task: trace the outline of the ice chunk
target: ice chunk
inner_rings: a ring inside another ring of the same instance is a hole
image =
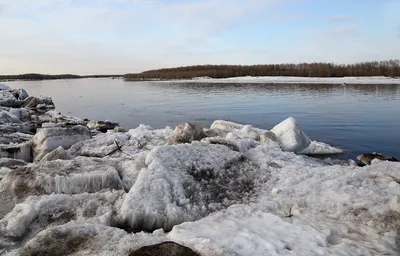
[[[71,128],[63,128],[59,127],[47,128],[40,129],[32,139],[35,160],[39,161],[46,154],[60,146],[64,148],[68,148],[74,144],[80,141],[92,138],[88,129],[82,126],[75,126]]]
[[[52,97],[49,97],[41,96],[37,97],[30,96],[26,98],[25,97],[23,106],[29,108],[54,108],[54,104],[51,98]]]
[[[4,176],[0,183],[0,189],[7,189],[12,192],[14,196],[18,199],[24,198],[31,195],[58,193],[73,194],[88,192],[93,193],[105,189],[115,189],[119,190],[123,189],[122,182],[119,177],[117,170],[112,166],[109,165],[104,161],[100,159],[93,159],[82,157],[78,157],[72,160],[63,160],[47,161],[20,167]]]
[[[0,160],[0,167],[14,168],[18,166],[26,165],[28,163],[22,160],[10,158],[1,157]]]
[[[187,221],[192,221],[205,216],[211,212],[224,208],[232,204],[247,201],[256,190],[256,183],[265,181],[269,173],[262,171],[239,153],[231,151],[228,147],[220,145],[213,145],[197,142],[191,144],[183,144],[175,146],[164,146],[153,149],[146,158],[147,169],[141,171],[136,181],[126,197],[121,208],[121,218],[128,225],[135,230],[139,229],[152,230],[159,228],[170,230],[174,225]]]
[[[299,153],[303,154],[314,155],[322,155],[335,154],[339,154],[343,153],[343,150],[334,147],[328,144],[322,142],[312,141],[310,143],[306,148],[299,152]]]
[[[77,253],[80,255],[102,255],[104,256],[121,255],[118,247],[119,243],[127,234],[125,231],[115,228],[97,225],[83,224],[81,225],[68,225],[58,226],[44,230],[31,240],[22,248],[16,251],[16,255],[26,256],[33,255],[52,255],[56,256],[67,255],[71,255]]]
[[[165,242],[166,238],[162,232],[150,234],[143,233],[129,234],[120,229],[116,228],[93,224],[73,224],[71,223],[47,229],[41,232],[31,240],[26,243],[22,248],[12,251],[6,255],[13,256],[46,255],[58,256],[69,255],[87,255],[110,256],[115,256],[128,255],[142,247]]]
[[[17,95],[17,91],[15,90],[0,90],[0,106],[9,107],[20,107],[23,103],[25,101],[18,100],[16,96]]]
[[[40,161],[40,162],[58,160],[58,159],[65,160],[69,160],[73,158],[62,146],[61,146],[46,154]]]
[[[194,123],[182,123],[175,128],[174,133],[172,139],[173,143],[177,144],[180,143],[189,143],[196,140],[200,140],[205,137],[203,130],[200,124]]]
[[[66,124],[73,125],[81,125],[86,126],[86,124],[87,122],[80,118],[71,116],[67,116],[63,115],[59,112],[54,110],[46,111],[47,119],[51,119],[49,121],[56,123]]]
[[[256,128],[250,125],[246,125],[238,124],[233,122],[221,120],[215,120],[209,129],[214,130],[218,130],[223,131],[227,133],[231,133],[234,137],[244,139],[260,140],[260,134],[267,132],[269,131],[257,128]]]
[[[129,130],[128,133],[131,135],[130,140],[139,143],[139,147],[145,149],[150,150],[157,146],[161,146],[171,144],[172,136],[173,136],[173,132],[172,128],[167,126],[163,129],[154,129],[150,126],[141,124],[137,128]]]
[[[18,96],[20,97],[17,97],[21,100],[24,100],[29,97],[28,93],[23,88],[19,88],[21,89],[18,89]]]
[[[10,87],[6,85],[0,84],[0,90],[11,90],[11,88]]]
[[[107,191],[107,192],[88,194],[89,193],[74,195],[55,194],[40,196],[36,196],[30,197],[22,203],[16,205],[13,210],[4,217],[0,222],[0,234],[8,238],[17,238],[23,236],[29,228],[29,235],[35,234],[42,230],[50,227],[67,223],[71,221],[75,223],[87,222],[107,225],[111,225],[111,221],[112,213],[115,202],[123,196],[124,191]]]
[[[308,147],[311,142],[307,135],[301,130],[296,121],[293,117],[289,117],[277,125],[271,130],[276,136],[283,150],[287,151],[300,152]]]
[[[117,122],[107,121],[109,120],[103,121],[95,121],[91,120],[93,121],[88,122],[87,127],[91,130],[98,130],[102,132],[106,132],[108,130],[112,130],[120,124]]]
[[[0,123],[21,123],[19,117],[9,112],[3,110],[1,111],[0,112]]]
[[[11,158],[22,160],[27,162],[31,162],[32,160],[32,145],[30,141],[29,142],[25,142],[17,144],[1,145],[0,143],[0,157]]]
[[[112,132],[113,133],[100,133],[95,136],[89,140],[79,142],[74,145],[68,150],[71,155],[77,156],[81,155],[93,157],[104,157],[108,155],[111,157],[121,157],[122,152],[118,150],[118,146],[122,146],[132,145],[129,141],[129,134],[120,133],[116,133]],[[137,144],[136,140],[133,144],[134,145]]]

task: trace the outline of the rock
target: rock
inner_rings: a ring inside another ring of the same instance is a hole
[[[376,159],[384,161],[388,161],[399,162],[399,160],[392,156],[386,156],[382,154],[377,153],[373,152],[375,153],[366,154],[362,154],[358,156],[357,155],[357,160],[359,161],[361,166],[370,165],[373,160]]]
[[[100,131],[104,133],[108,131],[106,130],[112,130],[118,126],[119,124],[118,122],[114,122],[106,120],[107,121],[89,121],[91,122],[87,123],[87,127],[91,130],[96,130]]]
[[[305,149],[309,146],[311,142],[307,135],[302,131],[296,121],[293,117],[289,117],[274,127],[271,131],[275,134],[280,145],[283,150],[287,151],[291,151],[296,153],[301,151]]]
[[[61,146],[60,146],[44,156],[40,161],[40,162],[58,160],[70,160],[74,158]]]
[[[80,126],[74,126],[70,128],[51,127],[53,128],[44,128],[40,129],[32,139],[33,145],[33,150],[35,161],[38,161],[48,153],[57,148],[61,146],[66,149],[67,149],[77,142],[85,140],[92,138],[89,131],[86,127]]]
[[[182,123],[176,127],[173,134],[172,141],[174,144],[185,143],[191,143],[192,141],[196,141],[200,140],[205,137],[203,130],[200,124],[194,123]]]
[[[398,212],[396,213],[400,213],[400,200],[399,196],[396,196],[392,197],[389,201],[389,208],[393,211]]]
[[[129,256],[150,256],[148,255],[155,256],[200,256],[200,255],[189,248],[176,243],[168,241],[169,242],[165,242],[153,245],[143,247],[137,250],[130,253]]]
[[[28,93],[22,88],[18,89],[18,97],[19,95],[18,99],[20,100],[24,100],[29,97]]]

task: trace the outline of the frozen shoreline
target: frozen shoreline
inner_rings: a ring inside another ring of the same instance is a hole
[[[49,97],[28,97],[27,92],[0,86],[0,127],[2,134],[0,146],[0,203],[3,207],[0,212],[0,254],[11,255],[47,254],[52,255],[128,255],[139,248],[171,240],[190,249],[200,255],[396,255],[400,250],[400,163],[375,160],[367,167],[358,167],[354,161],[321,160],[309,157],[303,154],[336,154],[342,151],[322,142],[312,141],[301,129],[294,118],[288,118],[269,131],[217,119],[208,129],[195,124],[184,123],[174,128],[154,129],[146,125],[128,130],[121,129],[116,122],[96,122],[63,115],[53,110],[54,105]]]
[[[255,77],[247,76],[245,77],[219,78],[200,77],[192,79],[161,80],[159,82],[197,83],[258,83],[299,84],[319,84],[346,85],[344,84],[355,85],[357,84],[362,85],[389,85],[400,84],[400,78],[378,77],[345,77],[333,78],[321,77],[323,78],[315,77]],[[152,81],[158,81],[156,80],[149,80]]]

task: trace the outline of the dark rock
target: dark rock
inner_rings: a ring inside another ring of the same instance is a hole
[[[363,154],[359,155],[357,158],[357,159],[360,163],[359,165],[361,166],[370,165],[371,163],[374,159],[378,159],[384,161],[388,161],[399,162],[399,160],[392,156],[386,156],[382,154],[377,153],[373,152],[375,153]]]
[[[165,242],[157,244],[143,247],[130,253],[129,256],[182,256],[200,256],[200,255],[189,248],[181,245],[174,242]]]

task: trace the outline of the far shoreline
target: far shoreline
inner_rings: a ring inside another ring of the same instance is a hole
[[[311,77],[289,76],[247,76],[223,78],[197,77],[186,79],[181,78],[179,79],[165,79],[153,78],[135,79],[125,78],[122,76],[116,76],[107,75],[103,76],[91,76],[46,78],[44,79],[27,79],[23,78],[13,79],[2,79],[0,75],[0,83],[24,81],[31,81],[64,80],[87,79],[122,79],[127,82],[135,82],[176,83],[199,84],[246,84],[257,84],[274,85],[279,84],[283,85],[287,84],[310,85],[330,85],[334,86],[369,85],[400,85],[400,77],[372,76],[360,76],[338,77]]]

